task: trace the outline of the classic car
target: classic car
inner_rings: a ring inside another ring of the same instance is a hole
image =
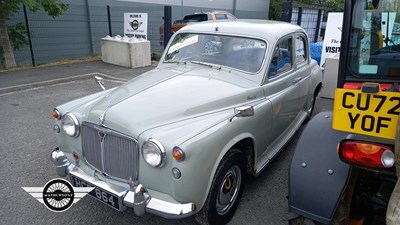
[[[106,90],[57,106],[52,113],[55,120],[54,128],[59,146],[52,151],[51,158],[60,176],[68,176],[74,186],[87,186],[96,187],[90,195],[117,210],[132,209],[138,216],[149,212],[166,218],[182,218],[196,215],[196,220],[203,224],[225,224],[232,218],[241,196],[247,174],[257,175],[265,168],[304,122],[311,117],[316,97],[320,91],[322,80],[322,73],[315,60],[310,58],[307,34],[301,27],[283,22],[255,20],[204,22],[185,27],[174,34],[155,69],[145,73],[116,88]]]

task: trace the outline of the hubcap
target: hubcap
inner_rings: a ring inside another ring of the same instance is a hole
[[[241,179],[241,172],[240,168],[236,165],[235,165],[228,170],[224,177],[220,187],[219,190],[216,201],[216,206],[217,212],[219,215],[223,215],[227,213],[230,209],[234,203],[236,199],[240,189]]]

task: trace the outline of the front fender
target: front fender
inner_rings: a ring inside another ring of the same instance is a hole
[[[141,163],[139,179],[140,177],[140,182],[152,189],[168,194],[177,201],[182,203],[193,202],[197,205],[197,211],[201,210],[203,205],[206,200],[214,175],[222,158],[235,144],[244,139],[251,139],[256,146],[254,134],[253,130],[260,126],[260,118],[263,114],[258,111],[253,117],[236,117],[230,123],[229,119],[233,116],[232,110],[228,110],[202,119],[187,121],[185,123],[173,124],[147,131],[141,135],[141,141],[151,137],[155,138],[164,144],[167,151],[167,156],[166,163],[163,168],[150,168],[145,163]],[[185,153],[185,159],[180,162],[175,161],[171,155],[171,151],[174,146],[180,147]],[[178,179],[173,178],[171,172],[172,167],[181,170],[181,177]],[[198,129],[203,126],[208,127],[207,129]],[[255,110],[261,110],[257,106]]]
[[[316,115],[308,124],[303,131],[295,150],[289,171],[289,207],[290,211],[326,224],[332,221],[339,201],[346,186],[351,167],[340,160],[336,152],[336,146],[342,139],[346,137],[346,133],[338,131],[332,130],[331,126],[332,122],[332,112],[323,112]]]

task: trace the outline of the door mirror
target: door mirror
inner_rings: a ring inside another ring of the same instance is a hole
[[[230,122],[234,119],[232,118],[239,117],[249,117],[254,115],[254,110],[253,106],[241,106],[243,107],[238,107],[234,109],[234,111],[235,115],[229,120]]]

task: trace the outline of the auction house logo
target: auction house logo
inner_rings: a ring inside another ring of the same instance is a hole
[[[53,179],[47,183],[44,187],[22,187],[23,189],[36,199],[43,204],[50,210],[56,212],[61,212],[65,211],[70,208],[72,204],[76,203],[81,199],[88,193],[94,189],[93,187],[74,187],[67,181],[63,179]]]

